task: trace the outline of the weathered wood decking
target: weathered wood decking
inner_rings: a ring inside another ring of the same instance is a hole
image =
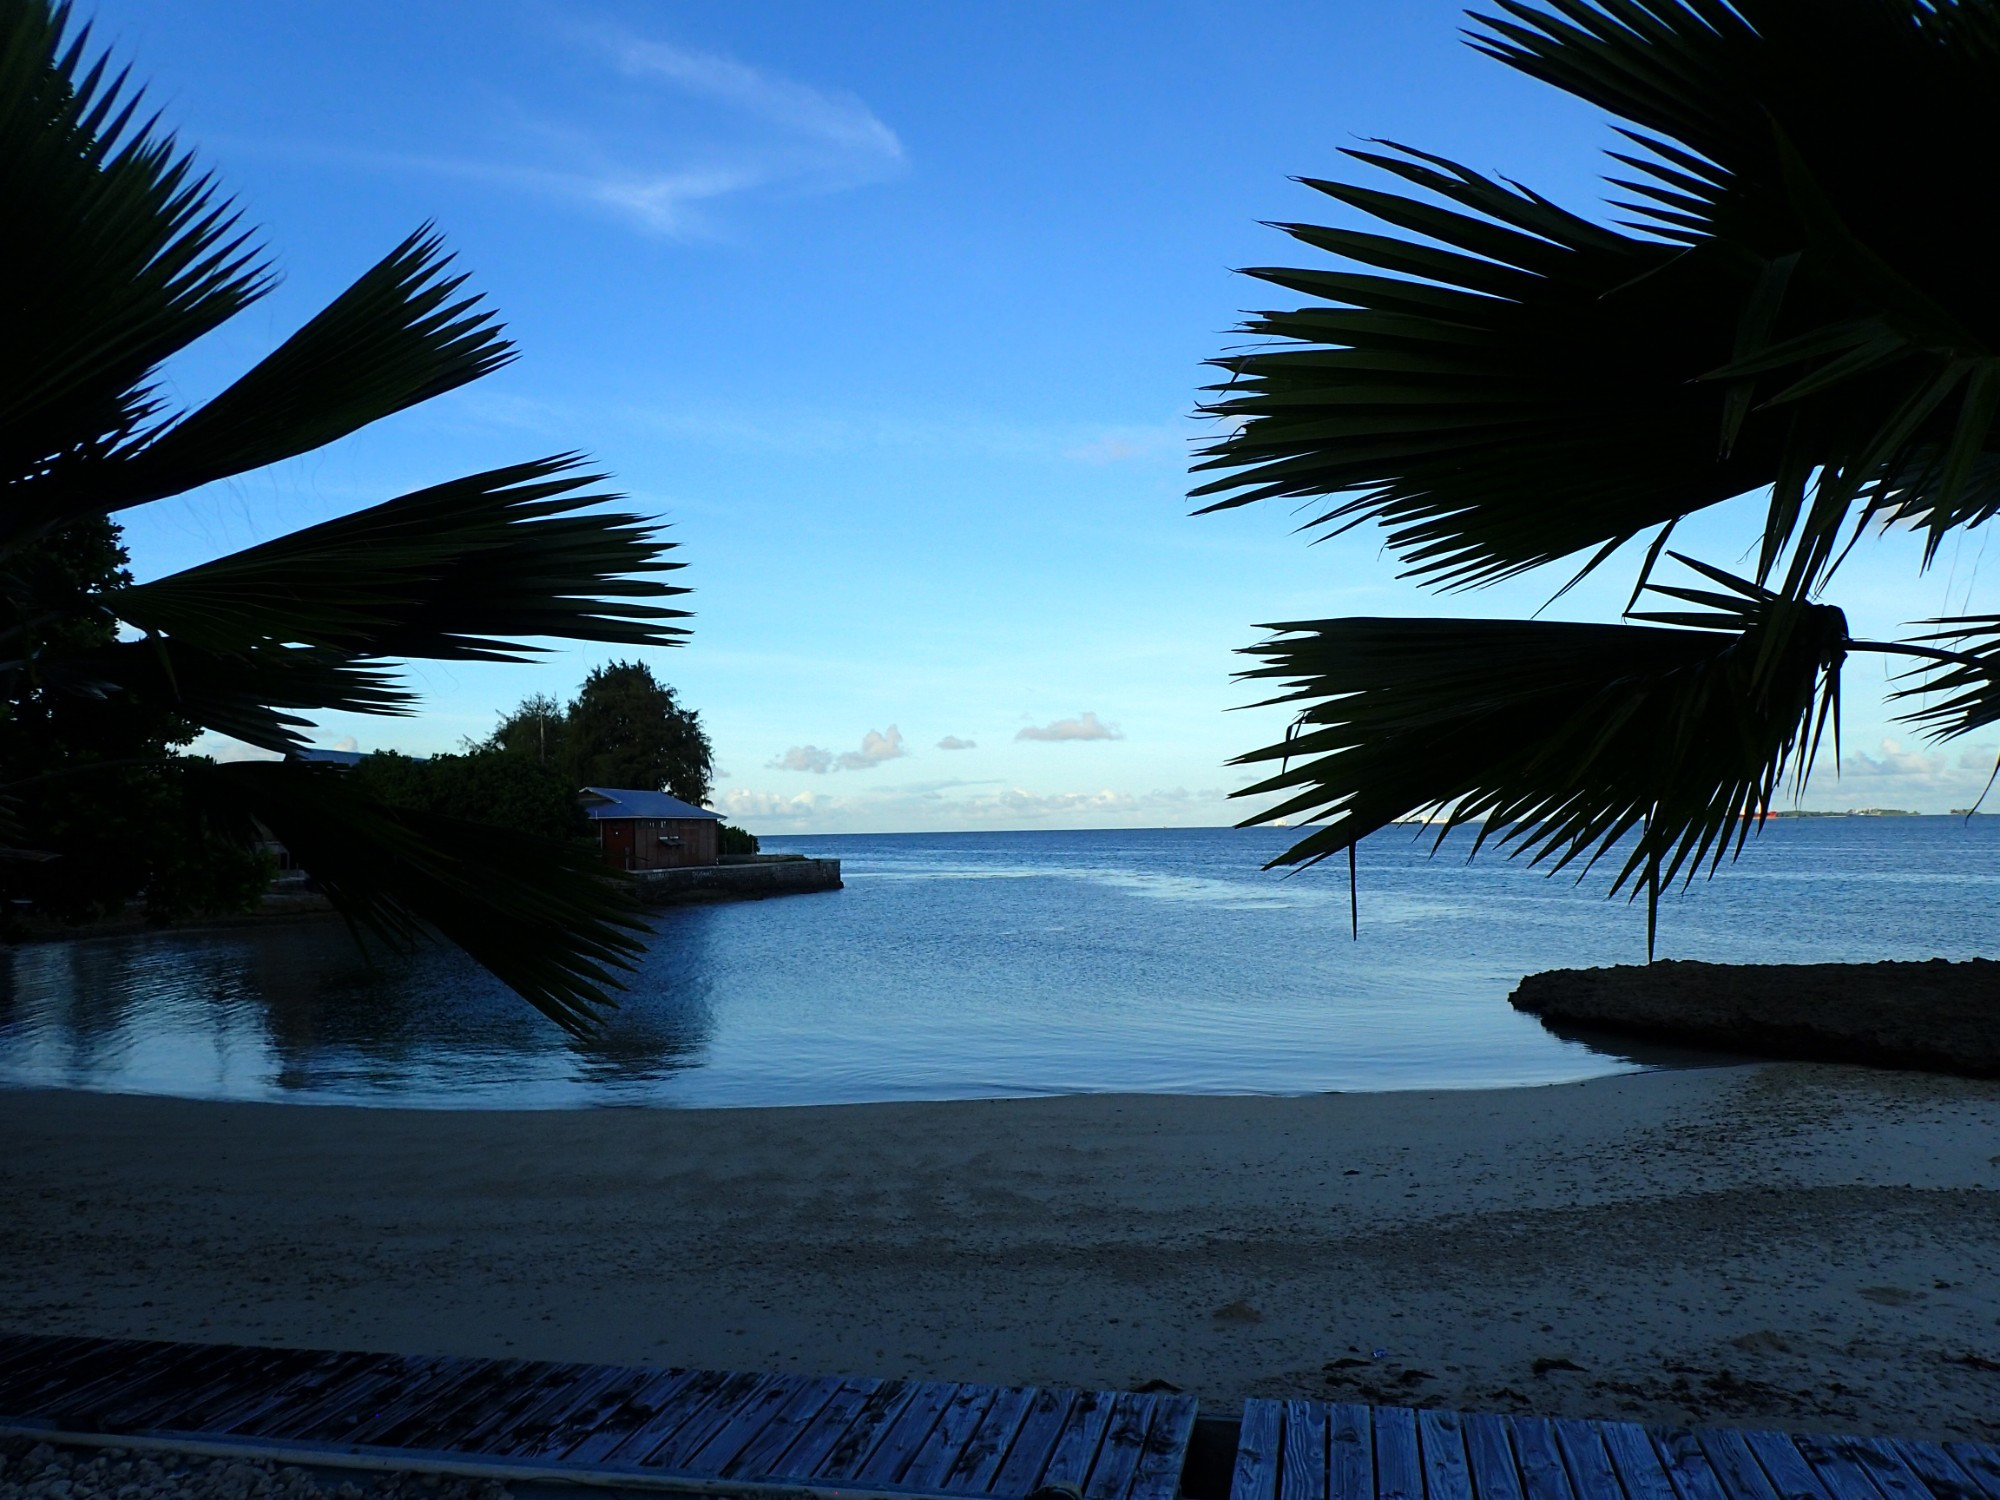
[[[1650,1429],[1628,1422],[1530,1418],[1305,1401],[1250,1401],[1244,1409],[1229,1500],[2000,1500],[2000,1451],[1985,1445],[1735,1431]]]
[[[513,1360],[452,1359],[141,1341],[0,1336],[0,1426],[271,1448],[302,1454],[426,1457],[707,1488],[783,1485],[826,1490],[960,1496],[1019,1496],[1050,1482],[1076,1485],[1089,1500],[1173,1500],[1196,1412],[1193,1399],[1169,1395],[991,1387],[943,1382],[811,1377]]]
[[[767,1486],[822,1494],[1022,1497],[1044,1484],[1073,1484],[1087,1500],[1174,1500],[1187,1474],[1197,1402],[1181,1395],[995,1387],[942,1382],[794,1376],[517,1360],[484,1360],[0,1334],[0,1428],[284,1452],[305,1459],[436,1463],[718,1493],[752,1494]],[[1709,1429],[1667,1430],[1614,1421],[1529,1418],[1319,1402],[1253,1400],[1242,1406],[1227,1500],[2000,1500],[2000,1450],[1988,1445]],[[1193,1488],[1196,1500],[1223,1500],[1221,1476]]]

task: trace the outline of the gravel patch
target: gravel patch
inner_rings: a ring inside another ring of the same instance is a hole
[[[143,1448],[70,1447],[25,1439],[0,1439],[0,1500],[514,1500],[509,1490],[498,1481],[405,1471],[361,1472],[337,1479],[299,1467],[250,1458],[211,1458]]]

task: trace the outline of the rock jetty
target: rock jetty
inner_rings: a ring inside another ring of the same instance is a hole
[[[1527,976],[1509,998],[1514,1007],[1540,1017],[1551,1029],[1592,1028],[1738,1053],[1794,1059],[1851,1062],[1977,1077],[2000,1077],[2000,961],[1931,961],[1853,964],[1737,965],[1668,960],[1644,966],[1556,970]]]

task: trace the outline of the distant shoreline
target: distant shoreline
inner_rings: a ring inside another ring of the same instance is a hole
[[[1542,1413],[1977,1439],[2000,1438],[1991,1371],[2000,1360],[2000,1084],[1821,1066],[1761,1065],[1630,1075],[1538,1088],[1295,1097],[1102,1095],[953,1103],[704,1110],[451,1111],[210,1103],[48,1091],[1,1091],[0,1294],[18,1331],[1129,1388],[1159,1379],[1212,1400],[1293,1394]]]

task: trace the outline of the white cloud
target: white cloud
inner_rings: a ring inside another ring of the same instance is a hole
[[[977,747],[976,742],[970,739],[965,739],[952,735],[947,735],[937,743],[936,749],[947,751],[969,750]]]
[[[1972,805],[1985,788],[1995,764],[1995,746],[1975,745],[1951,751],[1907,749],[1900,740],[1885,737],[1880,740],[1875,754],[1846,749],[1836,769],[1829,756],[1823,758],[1800,802],[1806,808],[1836,811],[1871,806],[1935,813]]]
[[[867,770],[909,754],[898,726],[891,724],[885,732],[867,731],[858,750],[836,753],[810,744],[792,747],[768,765],[768,769],[823,774],[836,770]]]
[[[833,752],[811,745],[804,745],[790,748],[768,765],[771,769],[824,774],[833,768],[835,758]]]
[[[887,761],[904,757],[909,753],[904,747],[903,738],[897,726],[891,724],[885,734],[870,730],[865,734],[859,751],[844,752],[837,760],[841,769],[858,770],[871,769]]]
[[[1094,712],[1085,712],[1075,718],[1061,719],[1044,726],[1028,726],[1021,729],[1015,737],[1017,741],[1066,741],[1115,740],[1124,738],[1123,733],[1114,726],[1101,723]]]

